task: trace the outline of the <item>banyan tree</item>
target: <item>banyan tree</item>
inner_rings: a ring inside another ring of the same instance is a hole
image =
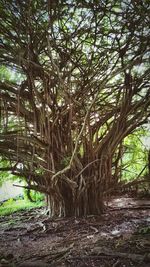
[[[148,1],[132,1],[127,0],[121,1],[59,0],[55,1],[37,0],[0,0],[0,12],[1,16],[0,23],[1,35],[0,48],[1,76],[0,89],[1,111],[0,148],[1,157],[8,160],[10,164],[8,168],[12,173],[25,178],[28,188],[42,192],[48,196],[49,208],[51,216],[80,216],[90,214],[100,214],[103,210],[104,197],[117,185],[120,169],[120,159],[123,139],[147,121],[150,114],[150,91],[148,82],[149,76],[148,62],[149,50],[149,6]],[[10,75],[5,75],[6,69]]]

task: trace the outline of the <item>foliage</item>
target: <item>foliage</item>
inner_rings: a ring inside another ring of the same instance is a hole
[[[15,175],[12,174],[11,171],[7,171],[7,168],[10,169],[10,162],[8,160],[4,159],[3,160],[1,156],[0,159],[0,168],[3,169],[4,167],[4,171],[1,171],[0,174],[0,187],[1,187],[4,181],[9,180],[13,180],[11,181],[18,180],[19,177]]]
[[[10,160],[10,169],[14,175],[25,177],[29,188],[44,193],[48,195],[51,215],[77,216],[91,214],[100,214],[103,209],[103,197],[117,184],[121,174],[120,167],[123,140],[142,125],[148,122],[150,111],[150,101],[148,53],[149,49],[148,41],[149,21],[149,5],[147,1],[94,1],[43,1],[6,1],[2,0],[0,4],[2,36],[1,40],[0,61],[3,70],[7,68],[21,78],[14,81],[3,71],[5,78],[0,82],[1,112],[0,153],[3,157]],[[18,168],[18,164],[22,164],[22,168]]]
[[[128,180],[135,179],[141,172],[141,176],[144,176],[148,171],[148,150],[143,142],[143,137],[149,136],[149,132],[143,128],[140,128],[132,134],[125,138],[124,141],[124,154],[122,160],[122,167],[123,171],[122,174],[122,178],[128,181]],[[145,170],[144,168],[145,166]]]
[[[41,202],[31,203],[30,201],[26,200],[18,200],[14,201],[13,199],[9,199],[9,200],[5,202],[1,205],[0,206],[0,216],[8,215],[17,211],[39,207],[43,206],[43,203]]]
[[[29,197],[28,196],[28,192],[30,195],[31,200],[32,198],[32,202],[40,202],[44,200],[44,195],[39,192],[37,192],[33,190],[32,189],[29,193],[27,189],[24,189],[24,198],[25,200],[29,200],[30,201]]]
[[[144,228],[139,229],[138,233],[141,234],[150,234],[150,227],[148,226],[146,227],[142,227]]]
[[[12,69],[7,67],[3,65],[0,68],[0,80],[3,82],[7,81],[11,81],[13,83],[21,83],[21,82],[24,78],[22,74],[18,73],[17,76],[14,70],[13,72]]]

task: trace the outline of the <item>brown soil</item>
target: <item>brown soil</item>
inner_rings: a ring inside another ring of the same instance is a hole
[[[150,266],[150,200],[139,200],[128,198],[114,198],[109,204],[105,213],[101,216],[91,216],[84,218],[65,218],[49,219],[44,213],[44,208],[21,212],[18,212],[8,216],[0,216],[0,254],[1,266],[26,266],[42,267],[47,266],[84,267],[88,266],[93,267],[126,267],[135,266],[146,267]]]

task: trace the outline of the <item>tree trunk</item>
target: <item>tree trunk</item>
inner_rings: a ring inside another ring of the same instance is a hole
[[[69,217],[73,216],[77,217],[91,215],[100,215],[104,210],[104,193],[107,192],[112,185],[112,175],[111,171],[112,165],[112,160],[110,156],[102,156],[100,161],[96,163],[94,167],[90,167],[91,175],[89,176],[86,172],[82,174],[82,178],[86,182],[81,187],[81,180],[79,179],[78,183],[78,187],[74,189],[70,188],[67,184],[62,182],[57,184],[58,190],[60,194],[56,196],[48,195],[48,205],[51,217],[56,216],[64,216]]]

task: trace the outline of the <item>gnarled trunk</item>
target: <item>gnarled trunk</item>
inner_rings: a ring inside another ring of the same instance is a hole
[[[111,188],[113,181],[112,182],[113,177],[111,172],[112,164],[112,160],[110,156],[105,157],[101,156],[103,157],[94,165],[96,166],[90,166],[91,176],[87,175],[83,173],[80,176],[78,180],[77,187],[72,189],[67,183],[58,182],[56,192],[59,191],[59,195],[48,195],[48,207],[50,212],[50,216],[73,216],[77,217],[90,215],[92,214],[96,215],[100,215],[104,210],[105,206],[104,205],[104,201],[106,193]]]

